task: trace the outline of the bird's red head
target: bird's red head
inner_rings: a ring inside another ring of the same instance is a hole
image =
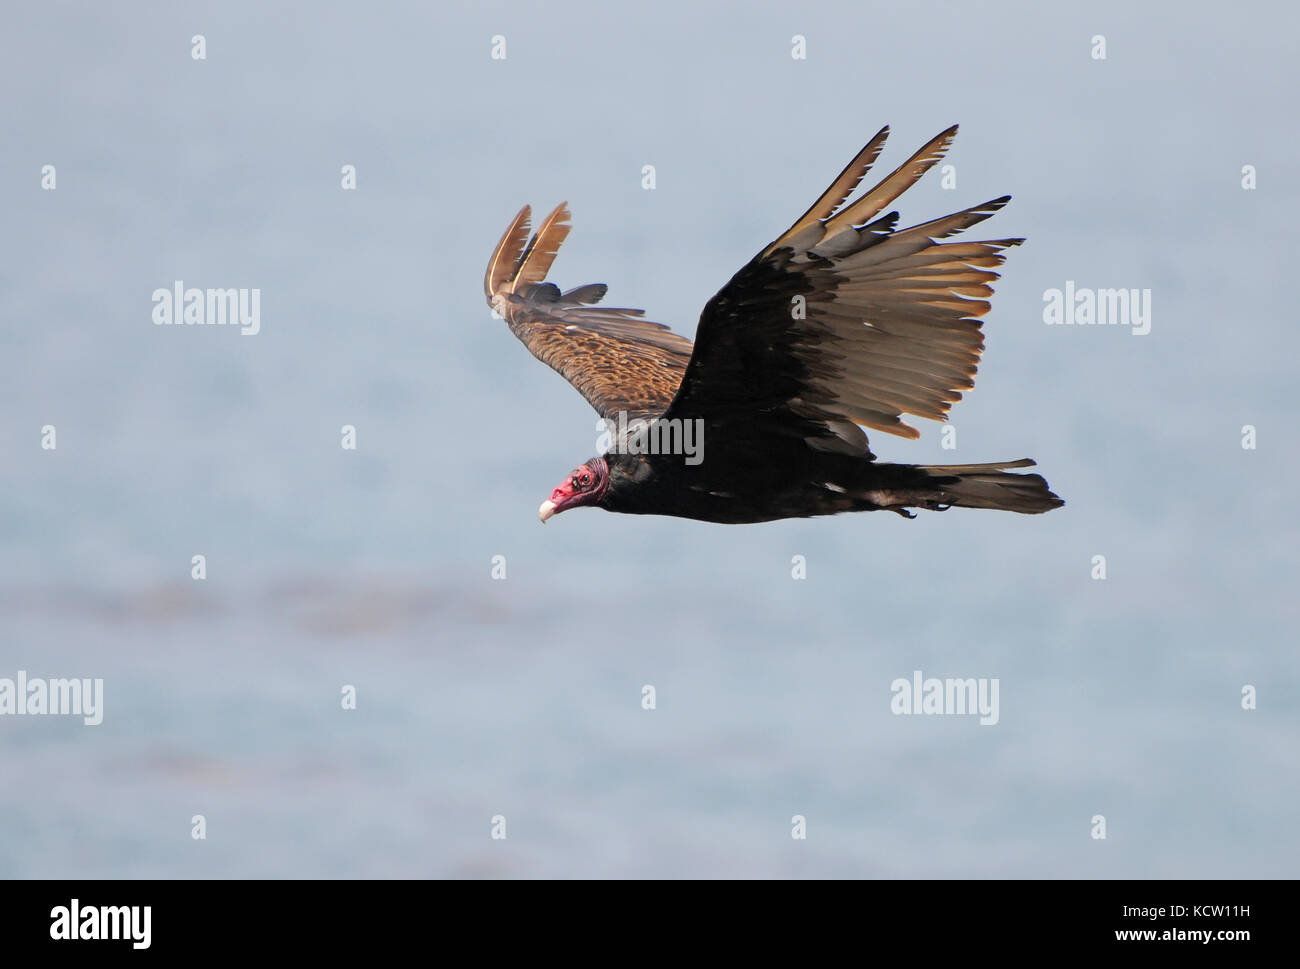
[[[594,458],[574,469],[553,491],[549,499],[541,504],[539,511],[539,520],[544,523],[554,515],[572,508],[595,504],[602,498],[609,485],[608,465],[603,458]]]

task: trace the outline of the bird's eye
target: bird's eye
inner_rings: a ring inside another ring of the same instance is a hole
[[[583,488],[590,486],[591,482],[591,476],[588,472],[583,474],[578,477],[578,482]]]

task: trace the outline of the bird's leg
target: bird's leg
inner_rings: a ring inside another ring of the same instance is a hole
[[[937,498],[921,498],[912,500],[912,506],[933,511],[946,511],[951,505]],[[884,506],[888,510],[912,520],[917,515],[909,509],[908,505],[898,504]]]

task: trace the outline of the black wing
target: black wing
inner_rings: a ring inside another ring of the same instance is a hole
[[[844,205],[882,149],[889,129],[881,130],[802,218],[737,273],[705,306],[696,335],[695,349],[678,392],[665,417],[706,417],[715,428],[735,422],[785,435],[799,434],[814,448],[870,454],[862,426],[914,439],[920,433],[900,419],[904,413],[944,421],[951,404],[972,386],[983,344],[979,317],[986,313],[1003,250],[1022,239],[950,243],[938,242],[986,219],[1008,202],[1009,195],[908,229],[897,230],[898,212],[880,213],[941,158],[958,130],[955,125],[935,138],[860,199]]]

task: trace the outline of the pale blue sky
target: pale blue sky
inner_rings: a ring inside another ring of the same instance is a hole
[[[104,676],[105,724],[0,719],[0,754],[18,777],[0,796],[0,874],[31,876],[629,875],[1295,877],[1297,784],[1295,326],[1287,266],[1297,217],[1296,10],[1284,4],[1083,5],[1071,12],[1045,5],[677,4],[276,5],[216,3],[15,7],[0,38],[0,165],[1,446],[3,450],[0,675]],[[736,528],[575,511],[541,528],[535,509],[563,473],[592,452],[594,414],[487,314],[480,282],[490,250],[519,205],[571,202],[575,227],[551,274],[562,287],[605,281],[611,304],[637,306],[689,336],[706,298],[806,207],[882,123],[894,126],[883,171],[955,121],[955,191],[932,174],[898,201],[905,224],[1010,193],[988,236],[1026,236],[998,284],[977,388],[952,411],[959,449],[945,452],[933,423],[916,443],[872,435],[885,461],[1036,459],[1067,507],[1041,518],[958,511],[907,521],[877,514]],[[1000,723],[889,715],[889,683],[913,672],[1000,679]],[[261,288],[262,332],[154,327],[150,293],[179,279],[196,286]],[[1044,326],[1043,293],[1066,284],[1152,290],[1152,332]],[[209,842],[189,840],[192,814],[209,816]],[[358,710],[337,709],[342,683],[358,687]],[[338,448],[340,425],[358,427],[358,452]],[[487,837],[496,813],[510,819],[506,843]],[[339,189],[341,165],[357,166],[358,191]],[[791,815],[808,817],[808,841],[789,838]],[[195,553],[208,556],[208,580],[188,578]],[[1259,710],[1241,710],[1242,685],[1258,687]],[[57,452],[39,449],[44,424],[57,426]],[[1108,817],[1107,842],[1088,836],[1096,813]],[[789,57],[793,34],[807,37],[807,61]],[[807,557],[808,579],[790,579],[791,556]],[[57,190],[39,188],[44,164],[57,166]],[[657,686],[658,709],[639,708],[645,683]],[[192,35],[206,36],[207,60],[190,59]],[[507,37],[507,60],[489,57],[494,34]],[[1107,556],[1107,581],[1089,578],[1096,554]],[[492,556],[506,556],[506,581],[490,579]],[[657,189],[641,189],[642,165],[656,165]],[[1244,424],[1259,429],[1256,450],[1240,447]]]

